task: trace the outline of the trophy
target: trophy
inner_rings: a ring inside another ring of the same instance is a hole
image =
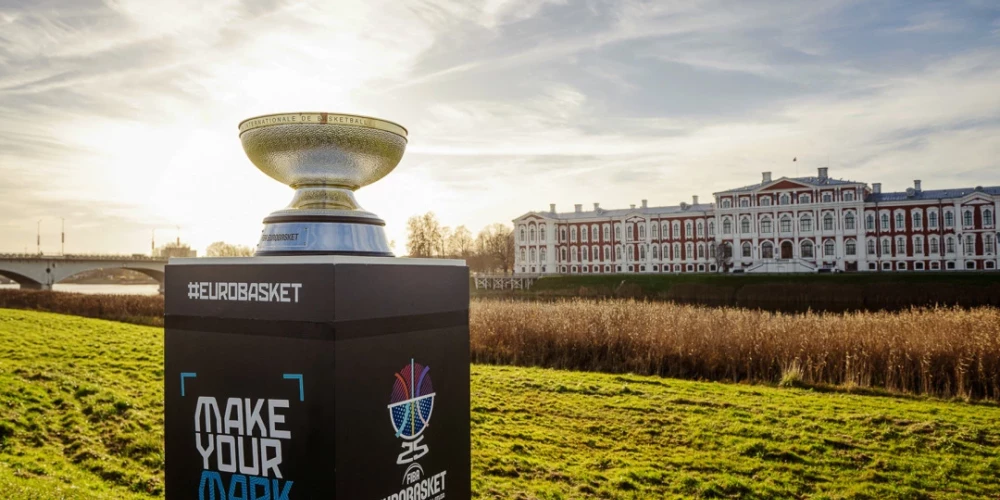
[[[256,252],[257,256],[328,254],[392,257],[384,231],[384,221],[374,214],[362,209],[356,201],[353,191],[377,181],[392,171],[402,158],[407,142],[407,130],[396,123],[366,116],[330,113],[307,112],[265,115],[244,120],[239,126],[239,134],[245,153],[254,165],[265,174],[295,189],[291,204],[286,208],[273,212],[264,219],[264,227]]]

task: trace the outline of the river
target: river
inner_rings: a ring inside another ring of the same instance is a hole
[[[137,295],[154,295],[158,294],[158,285],[154,284],[137,284],[133,285],[111,284],[66,284],[58,283],[54,285],[53,290],[59,292],[65,292],[91,294],[114,294]],[[17,289],[19,286],[15,284],[0,284],[0,289]]]

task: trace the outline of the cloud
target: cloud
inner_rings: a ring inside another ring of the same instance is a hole
[[[597,201],[610,208],[647,200],[658,206],[757,181],[762,169],[786,176],[829,165],[832,175],[902,187],[917,175],[928,185],[992,184],[1000,134],[1000,50],[995,42],[1000,10],[989,2],[961,2],[944,11],[933,3],[893,1],[880,3],[828,0],[809,2],[638,1],[455,0],[306,2],[274,0],[67,1],[0,6],[0,176],[0,223],[9,228],[0,250],[20,250],[33,239],[36,219],[67,217],[91,230],[74,241],[92,251],[143,251],[152,227],[182,226],[185,237],[201,247],[219,239],[252,244],[264,215],[287,204],[292,191],[257,172],[241,152],[235,124],[254,114],[307,109],[356,112],[398,120],[411,130],[409,150],[395,173],[357,194],[361,204],[386,218],[390,237],[403,249],[405,218],[432,209],[447,224],[478,228],[535,209]]]

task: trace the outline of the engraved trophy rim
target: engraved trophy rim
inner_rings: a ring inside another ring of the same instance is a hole
[[[398,135],[408,142],[408,131],[404,126],[392,121],[366,115],[347,113],[307,111],[305,112],[295,112],[273,113],[255,116],[242,120],[238,125],[239,135],[242,136],[247,131],[265,127],[285,125],[328,125],[351,126],[380,130]]]

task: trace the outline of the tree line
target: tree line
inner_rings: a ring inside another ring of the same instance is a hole
[[[433,212],[428,212],[422,215],[417,215],[409,218],[407,224],[407,252],[409,257],[436,258],[452,258],[465,259],[472,272],[491,273],[507,273],[513,270],[515,249],[513,229],[502,223],[496,223],[486,226],[475,236],[463,225],[453,229],[447,226],[442,226]]]

